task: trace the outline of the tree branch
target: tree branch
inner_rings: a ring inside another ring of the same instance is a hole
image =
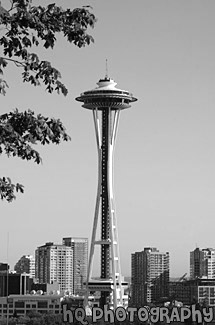
[[[2,59],[13,62],[18,66],[19,65],[25,67],[25,63],[17,60],[5,57],[1,57]]]
[[[14,6],[14,2],[13,1],[9,1],[11,2],[11,8],[8,10],[7,11],[9,12],[13,10],[16,6]]]

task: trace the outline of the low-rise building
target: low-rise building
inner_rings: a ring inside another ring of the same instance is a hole
[[[29,274],[24,274],[26,273],[20,274],[4,272],[3,272],[1,273],[0,274],[0,297],[5,297],[12,294],[25,294],[30,293],[33,280],[30,276]]]
[[[8,316],[11,317],[14,315],[18,316],[22,316],[27,314],[31,311],[35,311],[44,314],[48,313],[59,314],[61,313],[61,305],[62,295],[50,295],[30,294],[25,295],[11,295],[7,297],[0,297],[0,316],[6,316],[8,311]]]
[[[180,301],[185,305],[193,304],[198,302],[202,305],[209,306],[215,306],[215,280],[213,279],[201,278],[197,278],[195,279],[185,280],[181,282],[177,282],[171,281],[169,285],[170,291],[170,297],[176,299],[174,300]]]
[[[190,285],[189,281],[185,280],[181,281],[173,281],[173,280],[169,282],[169,294],[170,300],[175,301],[173,300],[178,301],[183,303],[183,305],[188,305],[191,303],[190,290]]]

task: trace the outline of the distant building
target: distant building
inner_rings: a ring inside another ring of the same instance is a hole
[[[4,272],[2,273],[9,271],[9,267],[10,268],[8,264],[6,263],[0,263],[0,273]]]
[[[33,280],[30,276],[29,274],[21,274],[11,273],[7,274],[7,272],[3,273],[0,273],[0,297],[5,297],[11,294],[25,294],[30,293]]]
[[[175,280],[177,281],[170,281],[169,284],[169,294],[170,300],[174,301],[178,301],[184,303],[182,304],[187,305],[191,304],[192,297],[191,296],[191,291],[190,282],[187,280],[179,281]]]
[[[41,292],[45,295],[60,294],[60,285],[56,282],[54,282],[50,284],[48,283],[33,283],[31,286],[31,292],[35,291],[36,293]]]
[[[65,245],[55,244],[53,242],[49,242],[44,245],[37,248],[35,254],[35,276],[39,283],[48,283],[57,282],[60,286],[60,291],[66,291],[73,292],[73,251],[71,247]]]
[[[62,244],[72,248],[73,254],[73,293],[76,294],[83,292],[83,284],[86,280],[87,275],[88,255],[88,238],[64,237]]]
[[[31,274],[29,275],[34,278],[35,278],[35,260],[34,256],[30,255],[23,255],[16,264],[14,268],[15,271],[20,274],[25,273]]]
[[[215,249],[211,248],[207,248],[203,249],[196,248],[195,250],[190,252],[190,275],[191,279],[205,277],[209,279],[215,279]]]
[[[132,258],[131,262],[132,266],[131,273],[131,305],[135,305],[137,307],[159,301],[161,298],[169,296],[169,256],[168,252],[164,253],[155,248],[144,248],[144,251],[132,254]]]
[[[8,298],[4,297],[0,298],[0,317],[7,315],[7,302],[8,304],[8,314],[10,318],[15,314],[18,316],[25,316],[28,312],[33,311],[38,312],[42,314],[46,314],[50,313],[55,314],[61,314],[61,303],[62,295],[48,295],[30,294],[25,295],[9,295]]]
[[[188,305],[193,304],[198,302],[199,303],[204,306],[215,306],[215,280],[213,279],[197,278],[196,279],[184,280],[180,282],[174,281],[170,281],[170,285],[169,287],[170,293],[170,297],[175,299],[176,300],[181,302],[185,305]]]

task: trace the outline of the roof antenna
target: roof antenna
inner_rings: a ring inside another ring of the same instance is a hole
[[[108,76],[108,63],[106,58],[106,70],[105,79],[109,79]]]

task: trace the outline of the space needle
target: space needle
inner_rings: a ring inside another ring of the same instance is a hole
[[[84,103],[81,107],[92,110],[95,129],[98,154],[98,180],[97,193],[94,217],[89,258],[88,269],[86,283],[86,297],[87,301],[91,291],[100,291],[100,308],[107,304],[115,310],[118,306],[123,306],[123,295],[118,236],[117,227],[117,223],[115,209],[113,185],[113,157],[116,137],[120,114],[121,110],[129,108],[131,102],[138,101],[130,92],[116,88],[116,83],[108,77],[107,70],[105,78],[99,80],[95,89],[83,92],[76,100]],[[95,280],[91,278],[93,265],[93,259],[96,245],[100,245],[100,278]]]

